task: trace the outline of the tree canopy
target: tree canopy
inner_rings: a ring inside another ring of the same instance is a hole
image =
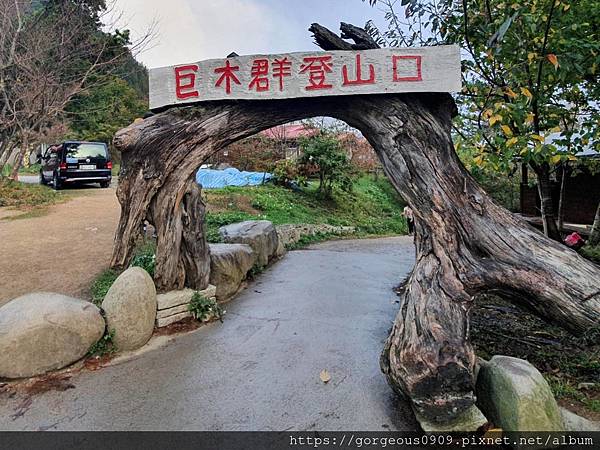
[[[459,44],[463,52],[463,90],[458,98],[461,113],[455,124],[457,146],[468,146],[475,165],[508,171],[516,161],[528,164],[536,172],[547,234],[556,235],[554,220],[548,185],[550,176],[556,164],[574,159],[576,153],[589,146],[598,146],[600,139],[600,118],[598,77],[600,62],[600,1],[524,0],[370,0],[371,4],[379,3],[385,6],[389,28],[381,32],[369,21],[366,29],[383,45],[401,46]],[[403,15],[397,8],[399,2]]]

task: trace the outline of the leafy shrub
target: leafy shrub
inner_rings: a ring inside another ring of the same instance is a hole
[[[188,308],[194,318],[201,322],[206,322],[216,318],[222,322],[223,311],[221,307],[217,304],[216,300],[207,298],[198,292],[194,292]]]
[[[307,186],[306,170],[304,166],[298,163],[298,161],[289,159],[285,159],[276,162],[273,174],[274,178],[273,180],[276,185],[289,186],[293,183],[295,183],[300,186]]]
[[[337,137],[333,134],[328,132],[322,131],[317,135],[302,139],[301,146],[303,153],[299,161],[302,164],[306,166],[313,166],[318,174],[319,178],[318,192],[326,197],[330,197],[335,186],[345,191],[351,191],[353,184],[352,180],[354,172],[353,168]]]
[[[150,276],[154,276],[155,270],[156,258],[155,254],[139,254],[141,255],[136,255],[133,259],[131,263],[131,267],[139,267],[145,270]]]

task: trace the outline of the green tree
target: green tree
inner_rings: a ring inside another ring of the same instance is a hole
[[[463,51],[463,89],[458,99],[461,114],[456,123],[458,145],[473,147],[475,165],[509,173],[516,160],[527,165],[536,173],[545,233],[555,239],[559,238],[550,187],[551,176],[557,165],[573,159],[578,151],[599,139],[598,70],[600,63],[600,0],[583,0],[575,2],[556,0],[400,0],[405,14],[399,14],[395,9],[397,2],[392,0],[370,0],[371,4],[380,3],[387,7],[388,30],[381,32],[368,22],[368,30],[383,45],[416,45],[459,44]]]
[[[10,155],[15,155],[15,161],[11,176],[15,178],[24,159],[34,144],[41,142],[49,132],[65,122],[65,110],[73,98],[91,91],[113,74],[123,70],[123,63],[132,60],[132,52],[140,49],[151,37],[149,33],[135,42],[131,42],[129,32],[104,26],[102,18],[111,11],[104,0],[30,0],[20,1],[0,0],[0,109],[0,161],[5,161]]]
[[[303,153],[300,159],[300,163],[306,166],[312,166],[317,170],[319,178],[319,183],[318,192],[326,196],[330,196],[335,185],[344,190],[350,190],[352,185],[352,168],[348,158],[336,136],[329,132],[322,130],[316,135],[311,137],[305,138],[301,141],[301,148]]]
[[[91,89],[82,93],[73,99],[68,106],[67,111],[73,138],[84,140],[110,142],[115,132],[129,124],[137,118],[142,117],[148,107],[146,99],[141,97],[139,93],[124,80],[110,75],[102,83],[98,83]]]

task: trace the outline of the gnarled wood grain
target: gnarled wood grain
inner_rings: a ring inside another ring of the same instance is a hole
[[[118,194],[122,210],[112,262],[113,267],[125,267],[129,262],[140,225],[146,217],[158,227],[157,280],[162,290],[186,286],[202,288],[208,277],[208,254],[204,237],[198,223],[202,220],[203,208],[198,199],[198,190],[190,185],[195,170],[213,153],[238,140],[279,124],[314,116],[329,116],[337,118],[360,130],[374,147],[392,184],[415,211],[417,260],[402,300],[399,312],[381,358],[382,368],[392,386],[408,397],[419,412],[432,420],[443,422],[454,418],[474,402],[473,385],[474,352],[469,342],[469,310],[476,294],[493,290],[530,309],[542,317],[578,333],[600,323],[600,271],[597,266],[539,233],[517,217],[493,202],[463,167],[455,153],[450,133],[451,119],[457,109],[449,94],[399,94],[264,101],[217,102],[169,110],[132,125],[116,134],[115,143],[124,154]]]

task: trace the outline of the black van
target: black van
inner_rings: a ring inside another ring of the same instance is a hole
[[[106,143],[94,142],[68,141],[61,144],[49,147],[41,157],[40,184],[52,183],[54,189],[59,189],[67,183],[99,183],[102,188],[110,187],[112,165]]]

